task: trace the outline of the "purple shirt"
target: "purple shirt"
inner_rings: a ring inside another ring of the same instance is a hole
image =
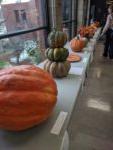
[[[102,33],[104,34],[108,29],[113,29],[113,15],[110,14],[107,16],[107,20],[104,28]]]

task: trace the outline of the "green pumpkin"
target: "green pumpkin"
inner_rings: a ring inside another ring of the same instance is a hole
[[[46,51],[46,56],[49,60],[57,62],[61,62],[65,61],[69,54],[68,49],[64,48],[53,48],[55,49],[52,48],[48,48]]]
[[[64,45],[67,41],[67,37],[66,33],[65,33],[61,31],[58,31],[54,30],[49,34],[48,39],[48,43],[51,48],[57,48],[65,46]]]

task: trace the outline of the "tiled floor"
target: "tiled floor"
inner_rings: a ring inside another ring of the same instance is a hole
[[[73,115],[70,127],[71,139],[71,145],[70,150],[113,150],[113,61],[108,60],[110,59],[105,59],[101,56],[103,48],[104,48],[102,43],[98,43],[96,47],[96,49],[94,61],[90,68],[88,76],[84,90],[80,95],[77,101],[75,109],[73,113]]]

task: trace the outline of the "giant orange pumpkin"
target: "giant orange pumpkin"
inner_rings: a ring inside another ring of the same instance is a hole
[[[0,128],[13,131],[19,131],[27,129],[39,124],[40,123],[46,120],[51,114],[56,102],[57,96],[57,89],[56,84],[50,75],[41,69],[36,67],[32,65],[23,65],[21,66],[12,67],[10,68],[1,70],[0,73]]]
[[[82,50],[85,46],[85,42],[82,38],[78,38],[77,36],[77,39],[75,38],[70,41],[70,44],[71,48],[74,52],[78,52],[82,51]]]

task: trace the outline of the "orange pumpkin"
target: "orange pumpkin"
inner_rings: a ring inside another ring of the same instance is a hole
[[[78,35],[79,33],[81,37],[84,37],[85,35],[85,27],[80,27],[78,31]]]
[[[13,131],[19,131],[27,129],[39,124],[40,123],[46,120],[51,114],[56,102],[57,96],[57,89],[56,84],[50,75],[41,69],[32,65],[24,65],[20,66],[12,67],[10,68],[1,70],[0,73],[0,128]]]
[[[85,46],[85,42],[82,38],[78,38],[77,36],[77,39],[75,38],[70,41],[70,45],[71,49],[75,52],[79,52],[82,51],[82,50]]]
[[[95,22],[96,27],[100,27],[100,22],[98,21]]]
[[[79,29],[78,33],[79,33],[81,37],[85,37],[89,38],[93,37],[94,33],[96,32],[97,28],[95,25],[96,24],[91,24],[90,26],[82,27]]]
[[[88,37],[89,35],[89,31],[88,27],[83,27],[85,26],[81,27],[80,26],[80,30],[79,28],[78,35],[79,33],[81,37]]]
[[[92,24],[92,25],[98,28],[100,26],[100,22],[96,21],[93,23]]]

